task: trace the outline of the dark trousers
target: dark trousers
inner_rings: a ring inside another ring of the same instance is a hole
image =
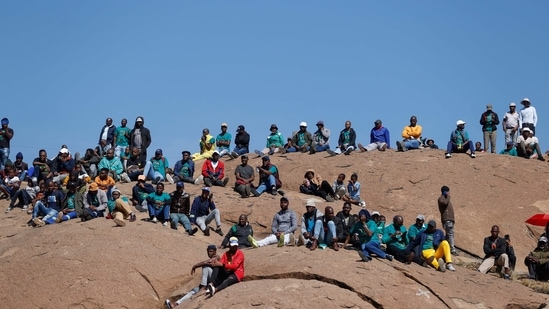
[[[232,272],[227,271],[225,268],[221,267],[214,267],[210,279],[210,283],[214,283],[213,284],[216,289],[216,291],[219,291],[229,286],[238,282],[238,279],[234,273]]]
[[[539,265],[525,261],[526,266],[528,267],[529,277],[530,279],[534,279],[540,281],[547,281],[549,278],[549,262],[544,263]]]

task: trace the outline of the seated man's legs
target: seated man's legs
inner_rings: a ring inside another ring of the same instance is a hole
[[[272,234],[261,240],[257,241],[258,246],[260,247],[269,245],[278,243],[278,238],[273,234]]]
[[[236,146],[235,146],[233,151],[237,153],[238,155],[242,155],[248,153],[248,149],[246,147],[242,147],[240,148]]]
[[[219,210],[217,208],[213,210],[205,217],[205,225],[209,225],[215,218],[216,227],[218,227],[221,225],[220,216]]]
[[[438,261],[435,257],[435,250],[433,249],[424,249],[426,250],[422,250],[422,254],[423,258],[427,261],[427,263],[434,267],[435,269],[439,269],[439,266]]]
[[[408,140],[404,142],[404,147],[406,147],[408,149],[418,149],[420,145],[420,141],[418,140]]]
[[[211,281],[216,289],[216,292],[222,290],[231,285],[239,282],[238,279],[234,273],[228,271],[224,268],[219,267],[215,267],[212,273]]]
[[[202,269],[202,274],[200,286],[203,287],[205,287],[208,283],[209,282],[213,272],[213,269],[209,266],[203,266]]]
[[[380,244],[378,239],[372,239],[364,245],[364,250],[368,251],[369,254],[374,254],[380,258],[385,259],[387,256],[387,254],[383,251],[380,249]]]
[[[483,260],[478,269],[479,272],[483,273],[487,273],[495,263],[495,258],[493,257],[487,257],[487,258]]]
[[[274,185],[276,188],[276,180],[274,176],[273,175],[269,175],[268,180],[266,183],[261,183],[256,189],[257,193],[261,194],[262,193],[268,190],[271,190]]]
[[[437,260],[440,258],[444,257],[446,263],[452,263],[451,252],[449,243],[445,240],[442,240],[434,255]]]
[[[33,212],[32,219],[36,218],[37,217],[41,214],[45,216],[49,212],[49,208],[45,207],[45,206],[41,201],[37,201],[34,207]]]
[[[151,220],[155,217],[157,217],[160,213],[161,209],[156,209],[155,205],[148,203],[147,205],[148,207],[149,217]]]
[[[316,145],[315,148],[316,152],[326,151],[326,150],[330,149],[329,145]]]
[[[122,200],[121,199],[117,199],[115,202],[115,210],[119,211],[123,215],[123,219],[127,219],[130,215],[132,212],[130,206]]]
[[[290,147],[286,149],[286,152],[295,152],[298,150],[294,147]]]
[[[195,221],[195,225],[197,225],[203,233],[204,232],[208,229],[206,228],[208,228],[205,223],[206,216],[200,216],[202,217],[197,217]]]
[[[503,266],[504,270],[504,274],[508,274],[510,273],[509,269],[509,256],[505,253],[504,253],[500,255],[500,256],[495,263],[495,264],[499,266]]]
[[[541,281],[547,281],[549,278],[549,262],[547,262],[536,266],[536,280]]]
[[[388,245],[385,253],[393,255],[397,260],[403,263],[406,263],[408,258],[411,253],[411,251],[406,249],[401,249],[396,246],[392,244]]]

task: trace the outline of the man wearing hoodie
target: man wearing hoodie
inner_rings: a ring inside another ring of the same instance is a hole
[[[236,158],[241,155],[249,153],[249,147],[250,135],[245,131],[245,127],[243,125],[239,125],[236,132],[235,141],[234,140],[235,145],[234,149],[231,153],[230,155],[232,158]]]
[[[137,147],[142,155],[146,158],[147,156],[147,149],[150,145],[152,141],[149,129],[144,126],[144,119],[142,116],[138,116],[135,121],[134,127],[130,133],[130,138],[129,142],[130,144],[130,148]]]

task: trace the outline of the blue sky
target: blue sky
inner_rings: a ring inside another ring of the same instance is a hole
[[[221,1],[5,1],[0,4],[0,32],[3,47],[0,51],[0,98],[3,107],[0,116],[9,118],[14,134],[11,159],[20,150],[30,162],[40,148],[47,149],[51,158],[64,143],[74,152],[95,146],[105,118],[111,117],[117,125],[124,116],[132,127],[136,115],[143,115],[152,134],[153,142],[149,152],[161,147],[173,166],[183,150],[197,151],[201,130],[208,127],[215,136],[222,122],[227,122],[233,139],[237,125],[244,124],[251,135],[251,148],[263,148],[270,123],[276,123],[286,138],[305,120],[312,131],[317,120],[323,120],[334,136],[333,145],[346,120],[351,120],[359,142],[368,143],[372,124],[378,117],[391,132],[392,148],[411,115],[416,115],[426,137],[434,138],[439,146],[444,146],[458,119],[467,121],[466,128],[474,141],[481,140],[480,116],[490,102],[501,119],[510,102],[529,97],[540,118],[537,130],[543,152],[548,147],[547,116],[549,60],[549,24],[546,19],[549,3],[541,1]],[[499,127],[498,150],[503,148],[503,133]]]

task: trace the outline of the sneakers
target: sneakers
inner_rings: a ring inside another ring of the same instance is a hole
[[[223,236],[223,233],[221,227],[217,227],[216,231],[215,229],[215,233],[216,233],[221,236]]]
[[[11,207],[7,207],[5,211],[5,213],[9,213],[12,209]]]
[[[305,242],[305,240],[303,236],[304,235],[299,235],[298,240],[296,244],[298,246],[303,246]]]
[[[311,146],[310,149],[309,153],[311,154],[311,155],[316,153],[316,150],[314,146]]]
[[[365,207],[366,206],[366,202],[364,201],[360,201],[359,206],[361,207]]]
[[[249,235],[248,238],[249,243],[251,244],[252,248],[258,248],[259,246],[257,242],[252,236],[253,235]]]
[[[164,305],[165,303],[165,307],[168,309],[174,308],[175,306],[171,303],[169,299],[166,299]]]
[[[379,150],[380,151],[386,151],[386,150],[388,146],[385,142]]]
[[[254,150],[254,153],[258,155],[259,157],[263,157],[264,154],[260,151],[258,150]]]
[[[39,218],[35,218],[34,217],[33,222],[37,227],[41,227],[45,226],[45,222],[44,222],[40,219]]]
[[[445,156],[446,159],[450,158],[453,156],[449,153],[446,153]]]
[[[158,224],[158,219],[155,217],[153,217],[150,221],[156,224],[157,222]]]
[[[168,225],[168,221],[166,221],[162,223],[163,228],[164,227],[167,227]]]
[[[313,240],[309,249],[311,251],[313,251],[317,249],[318,247],[318,243],[316,239],[314,240]]]
[[[471,153],[470,157],[472,158],[476,158],[476,154],[475,153]]]
[[[210,229],[211,228],[207,227],[206,228],[203,232],[204,236],[210,236]]]
[[[397,151],[402,152],[404,152],[403,142],[399,141],[396,142],[397,147]]]
[[[223,185],[222,186],[224,187],[228,184],[229,180],[229,179],[227,176],[223,181]]]
[[[370,260],[370,257],[366,255],[363,251],[358,251],[358,254],[362,260],[362,261],[367,262],[371,261]]]
[[[387,254],[386,257],[387,260],[392,261],[393,261],[394,257],[393,255]]]
[[[113,219],[113,220],[117,226],[119,226],[123,227],[127,224],[124,221],[117,218]]]
[[[271,189],[271,194],[275,196],[277,195],[277,193],[276,186],[272,186]]]
[[[508,274],[504,274],[504,280],[511,280],[510,275]]]
[[[336,156],[338,154],[336,152],[330,149],[325,150],[328,151],[326,152],[332,156]]]
[[[352,153],[352,149],[353,148],[349,147],[345,150],[344,155],[350,155],[351,151]]]
[[[204,179],[203,175],[201,175],[195,179],[194,183],[195,185],[199,185],[203,180]]]
[[[120,176],[123,182],[126,183],[130,183],[131,181],[131,180],[128,175],[128,174],[124,172],[125,173],[120,174]]]
[[[133,213],[131,213],[129,218],[129,222],[133,222],[136,221],[136,215]]]
[[[288,246],[295,246],[296,244],[295,237],[293,233],[290,233]]]
[[[359,143],[358,145],[357,145],[361,152],[366,152],[367,150],[363,145]]]
[[[25,204],[25,206],[24,204],[21,210],[22,211],[26,211],[28,209],[28,205]]]
[[[210,295],[211,298],[215,293],[216,290],[212,283],[210,283],[207,287],[208,291]]]
[[[174,184],[174,180],[172,176],[170,174],[166,174],[166,179],[170,184]]]
[[[329,202],[334,202],[334,198],[330,195],[327,195],[326,197],[326,201]]]
[[[546,160],[542,157],[544,156],[540,156],[539,155],[538,160],[543,161],[544,161]]]
[[[193,236],[198,230],[199,229],[195,227],[194,229],[190,230],[187,231],[187,232],[189,236]]]
[[[446,264],[443,258],[439,258],[438,260],[439,266],[438,270],[442,272],[445,272],[446,270]]]
[[[279,237],[279,241],[278,242],[277,247],[283,247],[284,245],[284,240],[285,236],[284,233],[281,233]]]
[[[160,175],[159,177],[158,175],[152,182],[152,184],[156,184],[155,185],[159,183],[161,179]]]
[[[455,256],[459,256],[459,254],[455,251],[451,251],[451,254]]]
[[[456,271],[456,270],[452,263],[448,263],[447,265],[446,263],[446,269],[450,271]]]
[[[274,155],[275,151],[275,150],[271,148],[268,153],[269,157],[270,156]],[[283,148],[282,149],[283,151]]]
[[[238,158],[239,156],[239,154],[234,151],[233,150],[230,154],[230,156],[234,159]]]
[[[63,214],[63,212],[59,212],[56,219],[56,223],[58,223],[62,222]]]

